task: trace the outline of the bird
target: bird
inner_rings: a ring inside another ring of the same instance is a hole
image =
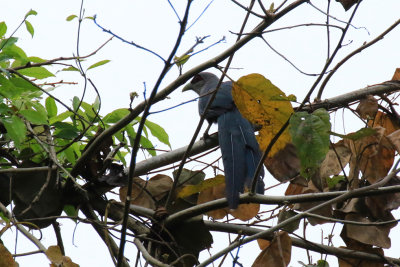
[[[250,189],[252,185],[252,179],[262,156],[259,146],[255,136],[253,125],[241,115],[234,102],[232,95],[232,81],[223,82],[218,90],[215,97],[208,110],[206,110],[207,105],[211,98],[213,92],[216,88],[219,82],[219,78],[214,74],[209,72],[202,72],[195,75],[190,82],[186,84],[182,91],[187,91],[192,90],[200,96],[198,103],[198,111],[200,116],[204,115],[209,124],[217,123],[218,127],[218,138],[224,167],[226,190],[226,196],[228,203],[229,209],[237,209],[239,202],[239,195],[244,192],[245,188]],[[263,167],[257,177],[257,182],[256,193],[264,194],[264,181],[263,183],[264,172]],[[207,134],[209,126],[206,131]]]

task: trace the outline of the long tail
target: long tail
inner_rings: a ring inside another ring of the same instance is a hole
[[[219,141],[224,166],[226,186],[226,195],[230,208],[233,209],[237,208],[239,201],[239,193],[243,193],[245,187],[250,188],[257,165],[261,158],[261,153],[254,134],[254,130],[252,126],[240,113],[236,108],[223,114],[218,117]],[[259,173],[257,188],[257,193],[263,193],[264,185],[261,179],[265,176],[263,170]]]

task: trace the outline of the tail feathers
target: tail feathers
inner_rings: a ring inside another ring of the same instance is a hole
[[[255,137],[252,125],[245,119],[242,116],[238,110],[234,109],[223,114],[218,117],[219,138],[219,142],[221,150],[225,173],[226,189],[226,195],[230,209],[234,209],[238,207],[239,201],[239,193],[243,193],[245,188],[251,188],[252,179],[258,163],[261,158],[261,153]],[[262,180],[264,176],[264,169],[260,173],[258,178],[257,193],[263,193],[264,186]]]

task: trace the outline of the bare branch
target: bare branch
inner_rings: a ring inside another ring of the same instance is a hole
[[[297,247],[310,250],[321,253],[333,255],[338,257],[349,258],[353,258],[373,261],[382,262],[390,262],[400,264],[400,260],[395,258],[387,257],[370,253],[363,252],[330,246],[315,243],[305,240],[293,237],[291,236],[292,244]],[[214,231],[237,234],[246,235],[252,236],[259,233],[263,230],[251,227],[239,225],[208,221],[204,221],[204,223],[209,230]],[[273,239],[273,235],[268,236],[264,236],[263,238],[271,240]]]
[[[387,29],[374,39],[371,41],[362,45],[362,46],[358,48],[349,54],[338,63],[337,64],[330,72],[324,80],[321,85],[316,98],[318,102],[319,99],[320,100],[324,89],[326,85],[332,76],[345,62],[355,55],[361,52],[365,49],[371,46],[384,38],[385,35],[387,34],[400,24],[400,19],[399,19]]]

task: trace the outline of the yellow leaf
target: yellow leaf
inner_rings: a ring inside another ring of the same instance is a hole
[[[232,94],[237,107],[243,116],[253,123],[262,126],[257,137],[261,150],[265,150],[272,139],[286,122],[294,111],[290,102],[288,101],[282,101],[282,99],[288,99],[282,91],[263,76],[259,74],[249,74],[249,75],[241,77],[233,86]],[[271,157],[280,150],[284,148],[288,142],[292,141],[287,128],[274,145],[269,155],[267,156]]]
[[[214,178],[208,179],[203,181],[198,184],[194,185],[188,185],[183,188],[179,191],[178,196],[180,198],[184,198],[193,194],[198,193],[205,190],[205,189],[209,188],[225,183],[225,179],[223,175],[218,175]]]

